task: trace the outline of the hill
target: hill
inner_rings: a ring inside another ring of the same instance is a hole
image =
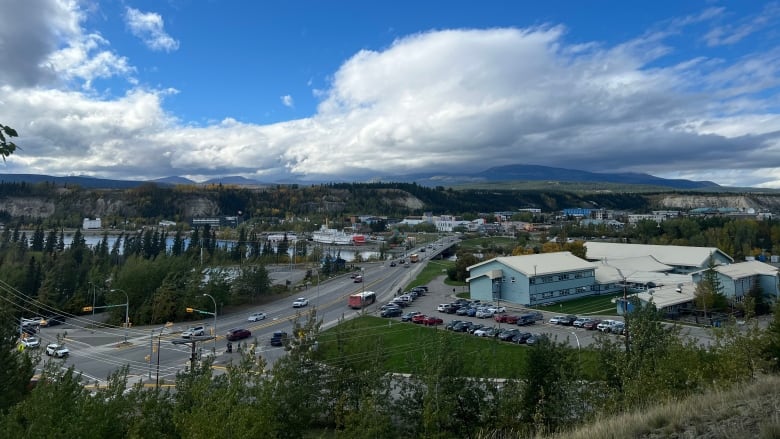
[[[586,426],[549,437],[551,439],[638,438],[780,438],[780,376],[764,376],[749,384],[736,386],[731,390],[710,392],[678,401],[668,402],[628,413],[596,420]]]

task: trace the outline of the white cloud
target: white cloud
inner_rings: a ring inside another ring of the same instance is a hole
[[[164,51],[168,52],[177,50],[179,47],[179,42],[166,33],[164,26],[164,21],[161,15],[156,13],[151,12],[145,13],[133,8],[127,7],[125,17],[126,23],[132,34],[142,40],[146,46],[155,51]]]
[[[639,171],[664,176],[718,181],[738,185],[777,185],[776,169],[780,169],[780,123],[776,90],[780,73],[780,50],[751,53],[735,60],[714,59],[702,53],[680,54],[665,39],[666,32],[660,31],[612,46],[584,40],[569,44],[564,26],[542,26],[525,29],[448,30],[425,32],[401,38],[383,50],[363,50],[342,63],[327,88],[312,91],[321,101],[315,116],[265,126],[239,122],[226,115],[223,121],[205,126],[193,126],[164,110],[164,96],[175,91],[135,87],[118,98],[95,96],[87,92],[43,87],[28,88],[11,81],[1,89],[0,121],[17,128],[24,151],[9,160],[14,169],[60,175],[76,173],[131,178],[182,175],[198,176],[243,175],[271,181],[296,176],[351,179],[415,172],[471,172],[512,163],[528,163],[600,171]],[[49,59],[49,72],[69,82],[80,78],[88,86],[94,78],[134,74],[126,59],[108,50],[108,42],[96,34],[81,30],[79,12],[65,7],[57,35],[69,35],[65,45],[44,44],[36,59]],[[672,24],[679,27],[721,16],[721,10],[712,10]],[[0,77],[19,77],[19,73],[0,66]],[[295,100],[289,95],[280,97],[282,104],[292,108]],[[675,55],[673,64],[658,62],[671,53]]]

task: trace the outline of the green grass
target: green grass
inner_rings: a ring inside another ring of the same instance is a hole
[[[460,241],[459,245],[462,249],[470,251],[477,251],[494,247],[502,247],[512,249],[518,245],[518,240],[508,237],[481,237],[479,238],[467,239]]]
[[[383,367],[386,372],[415,373],[424,369],[424,365],[436,360],[458,361],[464,376],[481,377],[519,378],[530,347],[503,342],[493,339],[480,338],[472,335],[447,331],[441,326],[436,328],[401,322],[397,320],[366,316],[344,322],[319,334],[319,354],[324,362],[336,366],[350,365],[358,368]],[[583,349],[579,354],[583,365],[593,364],[594,353]],[[378,361],[376,357],[379,351],[385,355]],[[592,376],[593,370],[585,372]],[[341,340],[341,348],[336,340]],[[529,328],[532,333],[535,328]]]
[[[422,271],[406,286],[405,291],[415,286],[428,284],[436,278],[440,276],[446,276],[446,271],[455,265],[455,262],[446,260],[429,260],[426,264]],[[465,285],[465,283],[451,283],[446,280],[445,283],[451,285]]]
[[[555,312],[563,314],[588,315],[604,315],[613,316],[617,315],[616,304],[611,302],[615,297],[622,297],[622,295],[605,295],[603,296],[593,296],[576,299],[569,301],[547,306],[540,306],[535,308],[545,311]]]

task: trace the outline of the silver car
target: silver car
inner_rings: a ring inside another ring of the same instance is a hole
[[[255,322],[266,319],[266,314],[262,312],[257,312],[250,315],[247,320],[250,322]]]

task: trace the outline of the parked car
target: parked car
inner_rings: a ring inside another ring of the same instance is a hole
[[[398,307],[404,308],[409,306],[411,303],[411,302],[399,300],[396,298],[390,303]]]
[[[574,322],[578,319],[578,316],[574,315],[566,315],[561,321],[559,324],[566,326],[572,326]]]
[[[493,313],[493,314],[502,313],[506,312],[506,308],[503,306],[492,306],[487,309]]]
[[[441,318],[433,316],[428,316],[422,321],[423,325],[428,326],[433,326],[438,325],[443,323],[443,321]]]
[[[610,328],[613,324],[617,323],[619,321],[608,319],[604,319],[606,320],[602,320],[597,326],[597,329],[602,332],[609,332]]]
[[[619,322],[612,325],[609,332],[618,335],[623,335],[625,331],[625,325],[623,322]]]
[[[490,327],[484,327],[480,329],[473,332],[474,335],[480,337],[492,337],[496,336],[498,332],[496,328]]]
[[[475,315],[478,318],[488,318],[492,317],[494,313],[488,309],[484,308],[480,309],[478,309]]]
[[[581,317],[579,318],[573,322],[573,326],[576,327],[583,327],[584,324],[592,320],[590,317]]]
[[[520,317],[517,315],[504,315],[504,321],[508,324],[517,324],[517,321],[518,323]]]
[[[504,314],[494,314],[493,317],[494,320],[499,323],[507,323],[507,321],[506,319],[508,316]]]
[[[205,327],[201,325],[198,326],[190,327],[182,333],[182,337],[185,338],[189,338],[195,336],[201,336],[205,335]]]
[[[402,316],[401,321],[407,322],[411,321],[414,316],[421,314],[421,312],[417,311],[410,311]]]
[[[270,342],[271,346],[283,346],[286,341],[288,337],[287,333],[283,331],[275,331],[272,335]]]
[[[545,340],[548,339],[547,335],[543,334],[532,334],[532,336],[528,338],[527,338],[525,343],[528,345],[534,345],[538,344],[541,340]]]
[[[471,308],[468,308],[467,313],[466,315],[469,317],[475,317],[477,312],[477,308],[473,307],[469,307]]]
[[[582,328],[588,330],[593,330],[597,329],[598,324],[600,324],[602,320],[593,318],[582,325]]]
[[[531,333],[527,332],[520,332],[514,336],[511,341],[518,344],[525,344],[527,341],[532,335]]]
[[[454,326],[462,322],[461,320],[452,320],[446,324],[445,327],[446,330],[452,330]]]
[[[235,341],[251,337],[251,331],[243,328],[233,328],[228,331],[226,338],[229,341]]]
[[[537,321],[535,314],[531,313],[529,314],[524,314],[520,316],[518,316],[518,319],[516,323],[518,326],[524,326],[533,324]]]
[[[468,331],[472,325],[472,323],[467,321],[462,321],[464,322],[460,322],[453,326],[452,331],[457,332],[468,332]]]
[[[451,305],[449,304],[439,304],[437,307],[437,311],[442,312],[444,312],[446,308],[447,308]]]
[[[419,314],[412,317],[411,322],[417,324],[422,324],[424,320],[427,316],[423,314]]]
[[[473,323],[471,325],[467,331],[468,333],[472,334],[476,331],[483,328],[484,326],[483,324],[479,323]]]
[[[499,340],[504,341],[510,341],[513,337],[521,332],[519,329],[513,328],[515,329],[509,329],[501,331],[498,335]]]
[[[565,321],[566,317],[562,315],[557,315],[550,318],[548,322],[551,324],[560,325],[562,321]]]
[[[255,312],[257,313],[250,314],[250,315],[247,320],[250,322],[255,322],[266,319],[267,315],[265,313],[261,312]]]
[[[412,289],[420,289],[424,291],[426,294],[429,290],[428,287],[424,285],[418,285],[420,286],[416,286]]]
[[[298,308],[307,306],[309,303],[308,299],[302,297],[298,297],[292,304],[293,308]]]
[[[392,317],[397,317],[402,315],[403,311],[399,308],[391,307],[393,308],[388,308],[380,312],[380,316],[383,317],[387,318]]]
[[[21,340],[21,344],[26,348],[36,348],[40,347],[41,341],[40,343],[40,339],[36,336],[28,336],[22,339]]]
[[[47,346],[45,351],[47,356],[52,356],[58,358],[64,358],[68,356],[69,352],[68,348],[61,344],[56,343],[52,343]]]

